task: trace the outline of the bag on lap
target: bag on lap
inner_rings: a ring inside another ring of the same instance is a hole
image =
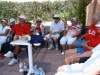
[[[32,39],[31,37],[32,43],[41,43],[41,46],[44,45],[44,38],[40,35],[32,35]]]

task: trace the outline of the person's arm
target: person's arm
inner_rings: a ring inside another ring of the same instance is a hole
[[[41,28],[42,36],[44,36],[44,25],[42,25],[42,30]]]
[[[87,51],[89,52],[85,52],[81,54],[77,54],[72,57],[70,61],[71,65],[76,59],[77,61],[78,62],[80,58],[86,57],[90,57],[92,55],[92,51]]]
[[[64,36],[66,36],[67,32],[67,30],[64,30]]]
[[[80,33],[81,35],[81,30],[79,31],[74,35],[71,37],[77,37]]]
[[[76,55],[77,58],[88,57],[90,57],[92,55],[92,51],[87,51],[89,52],[85,52],[81,54]]]
[[[6,30],[4,34],[0,34],[0,36],[5,36],[9,33],[10,29],[6,29]]]
[[[82,45],[82,47],[84,47],[88,49],[89,50],[91,50],[95,47],[92,47],[87,44],[89,41],[88,42],[84,42]]]

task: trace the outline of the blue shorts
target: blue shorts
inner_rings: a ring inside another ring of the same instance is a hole
[[[85,52],[86,51],[82,48],[76,48],[76,54],[81,54]]]
[[[78,48],[81,48],[83,43],[87,41],[83,39],[82,40],[78,40],[74,42]]]

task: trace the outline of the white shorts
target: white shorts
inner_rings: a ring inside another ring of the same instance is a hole
[[[56,37],[58,39],[60,35],[61,34],[54,34],[56,35],[51,35],[51,39],[52,38]],[[48,37],[49,41],[51,41],[50,36],[50,34],[47,34],[46,37],[47,39]]]
[[[71,44],[78,38],[76,37],[73,38],[69,35],[65,35],[67,36],[63,36],[60,41],[60,44],[66,44],[67,41],[67,44]]]

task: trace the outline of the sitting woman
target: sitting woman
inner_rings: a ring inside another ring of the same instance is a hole
[[[1,20],[0,33],[0,50],[1,52],[2,43],[3,45],[6,41],[6,39],[10,34],[10,32],[11,30],[9,26],[7,26],[7,24],[6,20]]]
[[[41,24],[42,22],[40,18],[37,18],[36,22],[36,26],[30,30],[35,32],[33,34],[37,35],[41,35],[44,36],[44,25]]]

